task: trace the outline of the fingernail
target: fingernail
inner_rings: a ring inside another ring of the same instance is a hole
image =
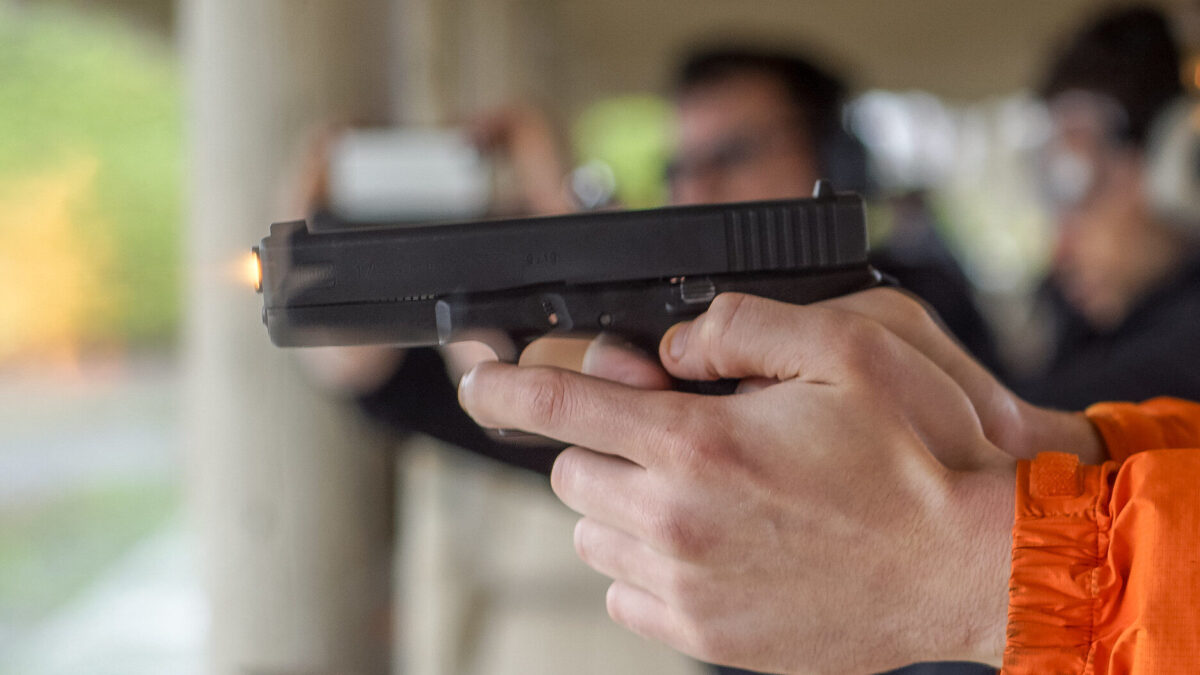
[[[674,326],[670,335],[669,352],[671,358],[677,360],[682,357],[686,348],[687,339],[691,324],[692,323],[688,322]]]
[[[464,394],[472,384],[476,370],[478,369],[478,365],[474,366],[460,378],[458,388],[458,399],[461,406],[465,401]]]
[[[581,372],[584,374],[594,374],[596,369],[596,362],[598,358],[598,350],[605,348],[607,345],[604,339],[604,334],[601,334],[590,343],[585,351],[581,364]]]

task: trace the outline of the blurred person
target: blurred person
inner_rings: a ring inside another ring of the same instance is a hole
[[[828,178],[837,189],[872,193],[867,153],[861,142],[844,128],[842,113],[848,87],[842,79],[813,60],[789,53],[753,48],[721,47],[696,52],[682,63],[674,88],[677,118],[676,151],[666,170],[672,203],[682,204],[805,197],[817,178]],[[883,246],[871,253],[872,263],[928,302],[950,329],[985,365],[997,372],[1001,369],[990,329],[973,302],[970,284],[934,228],[934,218],[920,192],[893,199],[885,211],[895,225]]]
[[[1096,399],[1141,400],[1160,393],[1200,400],[1200,313],[1200,223],[1176,222],[1158,209],[1147,188],[1152,136],[1157,122],[1185,94],[1180,78],[1181,54],[1166,19],[1157,9],[1126,8],[1107,12],[1079,31],[1053,60],[1038,90],[1052,114],[1053,134],[1044,152],[1042,183],[1055,209],[1057,236],[1046,295],[1056,314],[1055,339],[1049,364],[1042,373],[1018,385],[1018,391],[1035,403],[1076,409]]]
[[[319,385],[340,395],[352,397],[366,414],[403,437],[415,431],[516,468],[547,476],[558,446],[501,442],[474,424],[457,405],[454,383],[477,361],[494,357],[485,346],[474,343],[459,343],[440,348],[401,349],[378,345],[300,349],[296,355]],[[482,153],[511,170],[519,190],[497,208],[505,214],[551,215],[575,209],[561,179],[567,166],[550,120],[537,107],[522,105],[493,110],[464,122],[463,130]],[[292,187],[294,208],[327,226],[337,227],[339,217],[331,211],[329,166],[333,146],[344,127],[329,127],[308,142],[298,178]],[[542,341],[529,354],[543,362],[578,363],[582,357],[574,347],[579,341]]]
[[[718,48],[699,51],[684,60],[674,85],[677,123],[674,156],[665,169],[672,203],[685,204],[724,202],[804,196],[818,178],[828,178],[840,189],[868,189],[866,156],[860,144],[842,126],[841,111],[846,88],[839,78],[807,59],[790,54],[749,48]]]

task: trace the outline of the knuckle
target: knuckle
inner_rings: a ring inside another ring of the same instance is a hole
[[[688,617],[687,639],[692,646],[693,653],[703,660],[716,663],[724,663],[736,659],[737,655],[734,640],[728,631],[719,629],[716,622],[702,618]]]
[[[667,427],[661,431],[661,436],[658,440],[659,452],[664,456],[670,458],[673,464],[684,470],[688,469],[692,463],[695,452],[696,441],[694,432],[689,425]]]
[[[916,296],[909,292],[892,288],[876,288],[866,292],[869,294],[865,314],[878,321],[890,330],[902,335],[909,329],[915,328],[919,329],[937,325],[930,306]]]
[[[595,560],[595,544],[592,528],[586,519],[580,519],[575,526],[574,535],[574,547],[578,558],[582,561],[590,566]]]
[[[605,597],[605,602],[606,610],[610,618],[615,622],[622,625],[628,625],[624,619],[624,612],[619,597],[618,585],[614,582],[608,588]]]
[[[553,492],[563,500],[568,501],[567,495],[572,494],[577,485],[577,479],[581,469],[580,464],[585,451],[573,446],[562,451],[555,460],[551,469],[550,481]]]
[[[671,509],[664,509],[655,515],[651,521],[652,536],[669,551],[679,552],[690,547],[692,537],[691,528],[684,517],[676,511]]]
[[[931,308],[922,301],[911,295],[889,289],[895,299],[895,311],[898,317],[899,327],[911,327],[919,330],[938,325]]]
[[[704,400],[680,409],[676,415],[677,423],[663,430],[660,445],[664,454],[671,458],[672,464],[685,475],[697,477],[714,465],[720,466],[731,454],[727,425],[721,424],[724,412],[717,406],[707,405],[708,401]]]
[[[625,607],[621,600],[620,588],[614,581],[609,587],[606,593],[605,600],[606,611],[611,619],[618,624],[628,627],[633,628]]]
[[[692,610],[701,596],[705,593],[708,587],[690,567],[680,564],[671,564],[663,573],[663,584],[667,598],[673,601],[675,605],[686,611]]]
[[[742,325],[747,308],[747,301],[750,296],[736,293],[724,293],[714,299],[700,322],[699,345],[706,353],[716,360],[712,365],[720,370],[722,364],[719,360],[722,354],[721,350],[714,348],[720,345]]]
[[[652,536],[664,550],[674,557],[685,560],[702,560],[711,550],[711,541],[705,537],[694,516],[683,509],[676,507],[668,507],[656,514],[651,520]]]
[[[567,382],[562,372],[551,369],[537,369],[530,371],[521,404],[533,430],[554,429],[566,417],[569,406]]]
[[[899,311],[903,319],[911,321],[926,321],[931,319],[927,307],[920,301],[910,294],[888,289],[895,301]]]
[[[889,334],[883,326],[871,320],[860,317],[846,317],[840,329],[841,339],[836,342],[840,357],[846,364],[861,370],[869,370],[881,351],[887,348]]]
[[[883,336],[884,330],[881,325],[872,320],[861,317],[852,317],[846,323],[846,341],[853,348],[857,350],[871,350]]]
[[[750,296],[739,293],[726,292],[716,296],[710,304],[706,313],[720,322],[728,324],[732,322],[743,309],[744,303]]]

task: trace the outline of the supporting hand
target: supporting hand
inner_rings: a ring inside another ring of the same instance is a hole
[[[1040,451],[1063,451],[1078,454],[1084,464],[1100,464],[1108,458],[1100,437],[1082,413],[1055,411],[1034,406],[1017,397],[965,351],[941,326],[926,307],[916,298],[897,290],[880,288],[824,301],[819,306],[858,314],[879,323],[923,354],[958,383],[975,407],[987,438],[1010,455],[1022,459],[1032,459]]]
[[[1013,461],[987,440],[971,399],[958,383],[911,344],[862,315],[821,306],[798,307],[745,296],[720,296],[705,315],[672,331],[664,340],[661,358],[671,375],[685,379],[764,378],[779,383],[727,397],[711,397],[642,389],[555,369],[482,364],[464,379],[459,396],[468,412],[485,426],[520,428],[578,445],[561,454],[551,479],[558,496],[584,516],[576,530],[576,547],[586,563],[615,580],[608,594],[609,613],[620,623],[705,660],[781,672],[874,672],[919,660],[962,658],[995,660],[1003,646],[1012,517]]]

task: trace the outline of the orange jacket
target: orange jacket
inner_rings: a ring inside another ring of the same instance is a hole
[[[1019,462],[1007,646],[1004,657],[1003,675],[1143,675],[1200,674],[1200,404],[1162,398],[1139,404],[1098,404],[1086,413],[1103,437],[1112,460],[1101,466],[1080,466],[1075,455],[1044,453],[1032,462]]]

